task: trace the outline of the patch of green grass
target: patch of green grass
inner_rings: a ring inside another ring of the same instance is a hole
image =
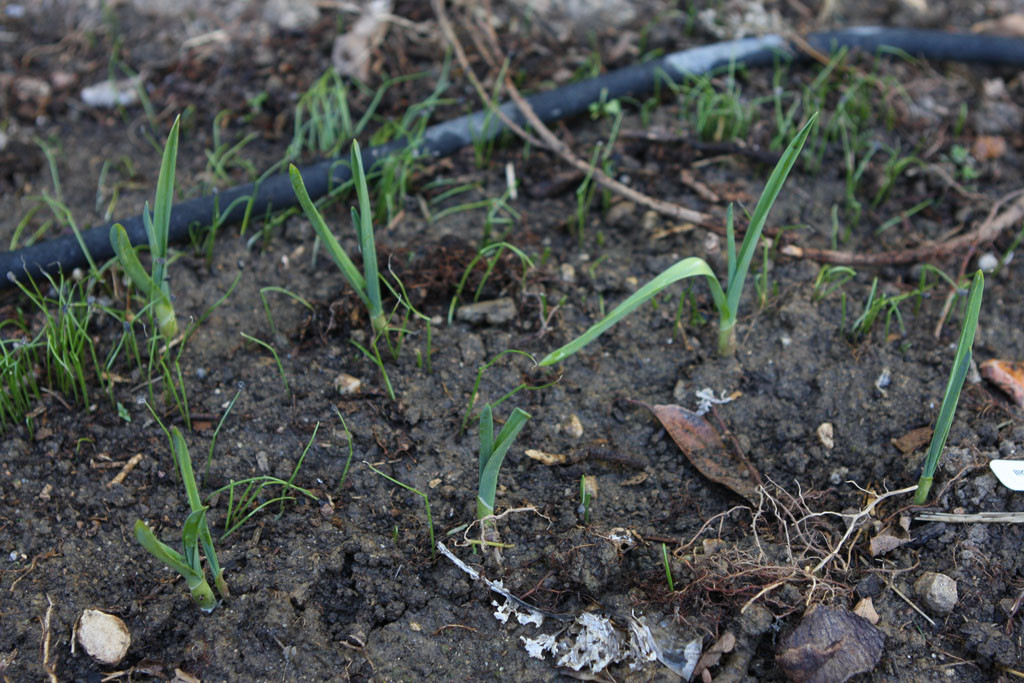
[[[923,505],[927,500],[933,481],[933,477],[952,424],[963,383],[971,363],[973,343],[978,322],[984,287],[984,275],[979,269],[974,275],[967,299],[967,309],[949,378],[945,390],[939,413],[914,500],[914,505]]]
[[[224,531],[220,539],[225,539],[241,527],[260,511],[274,504],[279,504],[278,518],[284,511],[284,504],[295,499],[294,493],[316,501],[318,497],[310,491],[295,485],[294,481],[303,464],[305,458],[315,440],[319,427],[318,421],[310,438],[307,442],[288,480],[266,475],[259,476],[231,482],[211,493],[207,499],[213,499],[227,491],[228,497],[227,508],[224,525]],[[279,488],[278,495],[263,501],[264,492],[275,486]],[[236,488],[245,487],[241,494],[236,494]]]
[[[248,341],[253,343],[263,348],[271,353],[277,366],[287,398],[292,396],[290,385],[280,359],[274,347],[270,344],[248,334],[241,332],[241,336]]]
[[[236,142],[229,142],[222,139],[222,132],[227,126],[232,114],[229,110],[222,110],[214,118],[212,129],[212,148],[204,151],[207,161],[205,174],[212,182],[221,186],[226,186],[235,182],[230,173],[236,169],[241,171],[246,179],[251,180],[257,177],[258,173],[254,164],[242,156],[242,152],[247,145],[259,137],[258,133],[249,132]]]
[[[429,496],[425,493],[388,475],[376,468],[368,462],[364,462],[368,468],[376,474],[410,492],[421,497],[424,503],[426,515],[427,528],[431,554],[431,558],[436,555],[436,547],[434,529],[429,501]]]
[[[692,257],[679,261],[635,292],[607,315],[574,340],[544,357],[538,365],[544,366],[555,364],[574,354],[620,320],[651,299],[666,287],[680,280],[697,276],[704,276],[709,286],[719,317],[718,353],[722,356],[732,356],[736,349],[736,335],[735,326],[740,297],[747,273],[769,213],[816,120],[815,114],[804,126],[785,151],[771,175],[757,204],[738,253],[735,242],[732,205],[727,212],[727,260],[728,270],[725,290],[708,264],[700,258]]]
[[[39,384],[34,373],[39,361],[39,341],[31,338],[30,330],[27,323],[19,313],[18,318],[10,318],[0,321],[0,432],[5,432],[10,428],[24,420],[31,409],[32,405],[40,396]]]
[[[532,259],[521,250],[510,243],[504,242],[495,242],[481,248],[466,267],[457,285],[449,306],[448,315],[448,324],[452,323],[461,296],[465,288],[469,278],[477,264],[486,258],[486,265],[485,272],[474,293],[473,301],[477,302],[482,294],[484,286],[506,250],[516,255],[519,259],[523,269],[523,278],[525,279],[527,272],[534,266]]]

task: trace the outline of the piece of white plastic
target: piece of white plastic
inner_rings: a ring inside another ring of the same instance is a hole
[[[990,461],[990,468],[1000,482],[1006,487],[1015,491],[1024,491],[1024,461],[1020,460],[1001,460],[997,459]]]

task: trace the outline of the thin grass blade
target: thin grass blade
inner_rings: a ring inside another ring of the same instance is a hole
[[[978,322],[984,287],[984,275],[979,269],[974,275],[968,297],[967,311],[959,339],[951,373],[945,391],[939,414],[913,504],[922,505],[926,502],[932,483],[935,470],[949,434],[962,387],[972,359],[972,348]]]
[[[716,306],[720,310],[728,304],[726,298],[714,273],[705,261],[696,257],[689,257],[678,262],[657,276],[621,303],[603,319],[589,328],[586,332],[562,347],[550,353],[539,362],[539,366],[548,366],[562,361],[574,354],[668,286],[682,279],[702,275],[706,278]]]
[[[750,223],[739,250],[735,267],[729,269],[730,274],[726,287],[728,302],[728,309],[734,316],[737,310],[743,284],[766,222],[768,214],[779,194],[785,181],[798,158],[808,136],[818,117],[817,111],[811,117],[787,147],[768,180],[753,213]]]
[[[386,323],[382,308],[377,257],[372,219],[372,211],[359,143],[353,139],[351,153],[351,170],[358,201],[358,212],[353,209],[352,216],[359,240],[363,263],[369,309],[374,331],[379,333]]]

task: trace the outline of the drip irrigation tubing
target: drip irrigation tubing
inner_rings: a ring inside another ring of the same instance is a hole
[[[591,103],[606,99],[643,96],[651,92],[663,76],[677,82],[689,76],[702,75],[731,64],[753,67],[771,66],[779,60],[808,61],[811,57],[779,35],[728,41],[689,49],[526,98],[544,123],[585,113]],[[1024,40],[971,34],[899,28],[861,27],[809,34],[802,39],[814,49],[827,56],[844,47],[874,53],[883,49],[932,60],[1024,67]],[[197,226],[236,224],[246,215],[257,216],[298,205],[287,173],[280,173],[262,180],[173,205],[168,240],[183,243]],[[0,254],[0,289],[45,273],[68,272],[89,262],[76,235],[63,235],[38,244]],[[419,156],[445,157],[472,143],[492,140],[507,129],[492,112],[480,111],[427,127],[413,151]],[[133,244],[146,244],[146,234],[141,214],[124,220],[111,222],[81,231],[82,243],[97,263],[107,260],[114,254],[109,240],[110,225],[121,222]],[[300,167],[308,193],[314,201],[351,178],[346,160],[335,158]],[[363,151],[365,167],[410,147],[406,139],[398,139]],[[526,123],[513,102],[501,104],[503,112],[520,125]]]

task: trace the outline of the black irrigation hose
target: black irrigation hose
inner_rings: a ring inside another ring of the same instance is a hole
[[[690,49],[527,98],[537,114],[545,122],[579,115],[601,98],[637,97],[651,92],[662,72],[676,82],[688,75],[704,74],[734,62],[749,67],[772,65],[781,54],[792,60],[806,60],[810,58],[778,35],[724,42]],[[825,55],[844,47],[873,52],[886,47],[935,61],[947,60],[1024,67],[1024,40],[913,29],[861,27],[807,35],[806,42]],[[286,172],[265,179],[259,185],[249,184],[174,205],[171,216],[170,241],[179,243],[188,239],[191,227],[212,225],[219,206],[222,223],[238,223],[245,215],[249,196],[256,192],[249,214],[257,218],[270,210],[281,210],[297,204]],[[75,235],[66,235],[29,247],[0,254],[0,289],[13,285],[11,279],[70,270],[88,263]],[[434,157],[444,157],[471,143],[495,138],[506,128],[495,116],[478,112],[428,127],[417,152]],[[315,200],[351,178],[347,165],[334,158],[301,168],[309,195]],[[81,232],[84,244],[96,261],[104,261],[113,255],[109,239],[110,222]],[[406,141],[398,140],[362,151],[366,167],[406,147]],[[145,230],[140,215],[122,221],[133,244],[146,243]],[[525,122],[512,102],[501,106],[508,116],[521,125]]]

